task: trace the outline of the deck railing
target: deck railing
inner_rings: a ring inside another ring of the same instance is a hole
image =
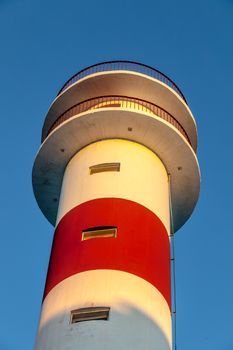
[[[61,89],[58,94],[59,95],[71,85],[81,79],[89,75],[96,73],[110,71],[122,70],[131,71],[147,75],[156,79],[162,82],[167,85],[179,94],[180,97],[187,103],[185,98],[183,94],[176,84],[167,76],[160,71],[150,66],[143,64],[131,61],[125,61],[119,60],[121,61],[112,61],[104,62],[92,65],[80,71],[74,75],[65,83]]]
[[[157,116],[171,124],[185,137],[187,141],[191,144],[188,136],[186,132],[180,123],[169,113],[162,108],[154,104],[141,99],[124,96],[103,96],[89,99],[82,102],[72,107],[66,111],[59,117],[56,120],[50,128],[48,132],[46,137],[57,127],[61,124],[74,116],[89,110],[112,107],[113,108],[127,108],[135,110],[153,114]]]

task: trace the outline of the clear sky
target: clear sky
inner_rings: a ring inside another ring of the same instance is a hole
[[[172,78],[182,90],[197,121],[199,136],[198,154],[202,175],[202,183],[200,199],[192,217],[175,236],[177,297],[177,350],[233,350],[233,263],[232,258],[233,232],[231,223],[233,190],[233,135],[233,0],[198,0],[194,1],[176,0],[113,1],[41,0],[0,0],[0,75],[1,103],[0,107],[1,121],[1,195],[0,296],[0,350],[31,350],[34,343],[51,244],[53,228],[42,215],[33,196],[31,181],[31,171],[35,155],[40,144],[41,130],[45,113],[59,89],[70,76],[84,67],[104,60],[127,59],[141,62],[154,66]]]

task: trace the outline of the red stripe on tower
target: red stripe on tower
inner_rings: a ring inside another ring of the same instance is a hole
[[[60,222],[56,230],[51,255],[45,292],[45,296],[57,284],[66,278],[83,271],[99,269],[109,269],[125,271],[136,275],[146,280],[155,286],[162,293],[170,308],[170,255],[169,238],[166,230],[163,224],[154,213],[142,206],[131,201],[114,198],[107,198],[103,199],[98,199],[81,204],[66,214]],[[85,229],[107,227],[117,227],[117,236],[114,238],[95,238],[86,240],[82,240],[82,233]]]

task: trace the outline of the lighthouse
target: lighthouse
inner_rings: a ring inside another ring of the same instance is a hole
[[[42,142],[36,157],[33,169],[33,189],[38,204],[42,212],[55,229],[42,304],[35,350],[172,350],[172,317],[170,251],[170,238],[190,217],[198,199],[200,183],[199,167],[196,155],[197,141],[196,123],[183,94],[171,79],[156,69],[143,64],[129,61],[110,61],[96,64],[86,68],[74,75],[61,89],[48,110],[42,130]]]

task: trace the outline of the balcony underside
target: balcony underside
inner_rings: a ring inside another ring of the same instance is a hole
[[[196,204],[199,193],[200,179],[199,168],[195,154],[188,142],[185,138],[177,129],[167,122],[151,114],[138,111],[132,111],[115,108],[100,108],[82,113],[71,118],[53,130],[41,146],[36,158],[33,170],[33,186],[36,199],[42,211],[49,221],[54,225],[56,220],[56,216],[63,176],[66,166],[71,158],[81,149],[91,143],[107,139],[125,139],[139,143],[147,147],[155,153],[163,162],[171,179],[171,198],[174,226],[176,232],[185,222],[191,214]]]

